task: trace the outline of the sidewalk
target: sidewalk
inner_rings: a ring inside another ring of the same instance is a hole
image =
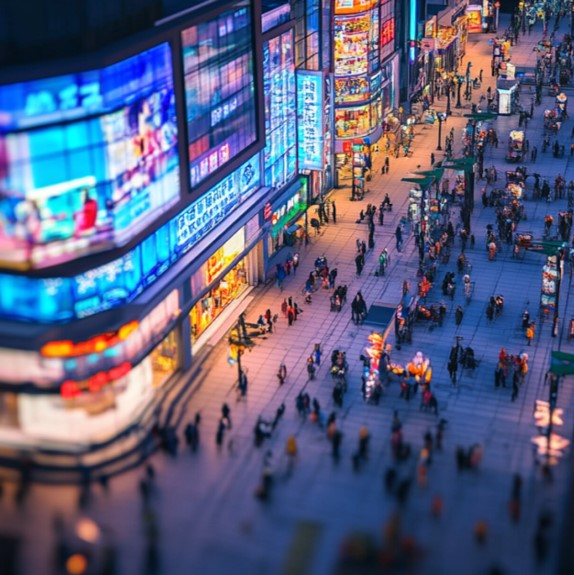
[[[436,151],[438,126],[417,125],[411,158],[390,159],[390,174],[379,174],[385,153],[376,154],[370,191],[363,202],[349,202],[350,189],[336,190],[337,224],[331,223],[301,251],[300,269],[286,278],[283,293],[275,285],[258,289],[246,313],[251,322],[268,308],[279,314],[282,300],[291,295],[304,312],[291,328],[281,316],[275,331],[241,359],[249,379],[247,400],[236,402],[237,367],[227,363],[227,342],[217,344],[201,375],[203,382],[189,402],[184,423],[201,411],[201,451],[193,457],[183,449],[177,461],[159,453],[151,459],[157,471],[157,493],[153,498],[160,525],[161,573],[168,574],[331,574],[343,537],[352,532],[367,533],[379,543],[382,527],[398,504],[383,491],[383,476],[391,462],[390,431],[393,410],[399,410],[406,442],[412,443],[414,456],[399,469],[400,478],[413,475],[424,432],[437,426],[435,416],[419,410],[419,396],[408,403],[399,398],[399,384],[390,384],[379,406],[364,404],[360,393],[361,356],[371,329],[351,323],[350,301],[360,289],[368,305],[378,301],[398,303],[405,278],[416,290],[418,258],[412,235],[405,231],[403,253],[395,252],[394,230],[407,209],[409,184],[400,181],[410,172],[430,168],[430,154]],[[548,399],[543,382],[553,348],[569,351],[571,344],[550,334],[551,325],[537,320],[543,256],[529,252],[520,260],[511,259],[508,247],[491,263],[484,248],[486,224],[495,222],[494,208],[481,208],[480,192],[484,182],[477,182],[473,226],[477,247],[467,251],[476,287],[472,303],[466,305],[459,285],[453,302],[445,300],[448,310],[444,326],[431,331],[426,323],[416,324],[412,343],[397,350],[391,334],[392,360],[405,365],[419,349],[430,357],[441,416],[448,420],[443,450],[434,454],[426,489],[414,484],[402,515],[402,532],[414,537],[424,552],[415,572],[425,575],[477,575],[496,563],[509,575],[545,575],[554,572],[568,473],[565,462],[554,468],[554,484],[544,484],[533,462],[530,438],[536,434],[531,411],[536,399]],[[58,509],[67,518],[75,517],[76,489],[35,485],[22,512],[12,503],[13,486],[8,486],[0,505],[0,528],[5,532],[22,534],[23,573],[45,573],[52,546],[51,519]],[[143,473],[138,470],[113,479],[108,496],[96,487],[89,515],[113,529],[119,552],[119,574],[143,574],[144,536],[137,484]],[[530,372],[516,402],[510,402],[510,388],[494,388],[493,373],[501,346],[514,354],[527,350],[519,319],[526,304],[537,323],[535,344],[528,349]],[[337,283],[349,285],[348,300],[340,313],[329,312],[329,292],[316,292],[310,305],[304,304],[301,291],[316,257],[324,255],[339,272]],[[325,432],[309,421],[302,421],[295,412],[295,397],[302,388],[318,399],[326,415],[335,410],[339,429],[344,433],[340,464],[334,465]],[[391,197],[394,212],[385,214],[384,226],[376,226],[374,253],[368,253],[362,277],[355,276],[355,239],[367,240],[367,225],[355,223],[368,202],[378,206],[387,191]],[[473,347],[480,365],[474,374],[465,370],[456,388],[451,385],[447,370],[448,354],[457,334]],[[327,370],[332,349],[346,350],[350,368],[343,409],[335,409],[331,397],[332,382]],[[495,81],[490,76],[490,35],[470,35],[467,49],[474,76],[483,68],[483,84],[473,101]],[[537,566],[531,545],[538,513],[542,508],[554,511],[549,561]],[[564,209],[566,200],[550,203],[527,201],[528,220],[517,227],[541,238],[544,214]],[[502,176],[508,167],[504,160],[507,132],[518,125],[517,115],[495,120],[501,146],[486,153],[485,166],[495,165]],[[267,450],[272,450],[276,482],[271,502],[265,505],[253,497]],[[283,401],[287,410],[273,435],[260,450],[253,446],[253,428],[259,414],[270,420]],[[456,473],[455,447],[481,443],[485,453],[478,472]],[[558,160],[540,150],[537,163],[528,168],[550,177],[560,172],[574,179],[570,157]],[[511,523],[507,510],[513,472],[523,474],[523,508],[520,523]],[[370,457],[359,473],[354,473],[350,462],[363,424],[371,433]],[[215,435],[222,402],[230,404],[233,427],[227,432],[221,453],[216,448]],[[558,433],[572,438],[572,385],[561,387],[557,406],[565,408],[565,424]],[[532,56],[532,46],[542,35],[540,24],[511,51],[515,64]],[[443,136],[454,126],[457,155],[468,106],[458,111],[452,102],[453,114],[443,127]],[[315,343],[322,343],[323,362],[314,381],[308,383],[305,362]],[[489,297],[497,292],[506,296],[503,316],[488,325],[485,312]],[[542,134],[542,113],[552,100],[547,95],[526,130],[532,147]],[[288,474],[284,447],[289,434],[295,433],[300,450],[293,474]],[[383,246],[392,253],[389,271],[383,279],[373,275]],[[573,312],[566,275],[561,296],[563,325]],[[481,548],[473,538],[473,525],[483,519],[489,526],[487,541]],[[437,494],[445,500],[441,519],[431,517],[431,499]],[[455,270],[458,240],[449,265],[439,267],[438,284],[446,271]],[[281,362],[287,366],[287,382],[280,388],[275,374]],[[465,308],[462,326],[455,327],[454,310],[459,303]],[[443,300],[439,284],[432,289],[429,302]],[[569,119],[559,136],[566,141],[572,125]]]

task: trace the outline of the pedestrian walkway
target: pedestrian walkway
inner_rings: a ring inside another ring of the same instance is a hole
[[[395,250],[394,230],[406,212],[410,185],[400,180],[411,172],[429,168],[431,151],[437,158],[437,126],[417,125],[410,158],[391,158],[389,175],[379,174],[385,153],[376,154],[370,190],[363,202],[350,202],[350,188],[335,190],[331,197],[337,204],[337,224],[332,223],[302,251],[300,268],[286,278],[282,292],[276,285],[257,288],[246,315],[252,322],[268,308],[281,316],[272,334],[258,338],[256,346],[241,358],[249,382],[246,399],[237,399],[237,367],[228,365],[226,340],[215,346],[186,409],[185,423],[200,411],[200,452],[192,455],[181,449],[177,460],[160,452],[152,458],[157,475],[151,501],[159,516],[160,573],[218,575],[222,573],[271,574],[306,572],[315,575],[332,574],[344,538],[353,532],[368,535],[379,545],[382,527],[397,508],[396,498],[385,493],[383,477],[391,464],[391,423],[396,409],[403,424],[404,440],[412,445],[413,457],[398,467],[398,481],[411,478],[413,483],[401,513],[401,533],[413,537],[422,552],[415,572],[425,575],[476,575],[497,564],[509,575],[545,575],[555,568],[568,475],[565,463],[554,468],[554,483],[545,483],[534,463],[530,439],[537,434],[532,413],[535,399],[548,399],[544,378],[553,349],[571,350],[565,337],[552,338],[550,321],[539,323],[532,347],[528,348],[520,324],[525,305],[537,319],[543,257],[533,252],[514,260],[510,245],[492,262],[485,249],[486,225],[495,223],[494,209],[480,206],[481,182],[477,182],[472,228],[477,244],[467,252],[476,286],[472,301],[466,305],[459,278],[454,300],[446,299],[447,313],[443,327],[416,324],[412,343],[398,347],[391,333],[392,361],[405,365],[419,350],[430,358],[440,417],[447,420],[442,450],[434,452],[426,487],[416,484],[416,465],[425,432],[435,431],[439,418],[419,409],[419,395],[409,402],[399,398],[399,383],[390,383],[379,405],[365,404],[361,394],[362,355],[372,328],[352,323],[350,301],[360,289],[368,305],[377,302],[398,305],[404,279],[417,284],[418,252],[408,226],[402,253]],[[52,550],[51,521],[56,511],[71,519],[75,514],[77,491],[73,488],[34,486],[22,512],[12,502],[12,485],[0,504],[0,526],[5,533],[22,534],[23,573],[44,573]],[[89,515],[112,529],[119,552],[119,574],[141,574],[144,549],[141,503],[137,490],[141,469],[111,480],[109,494],[95,487]],[[340,313],[330,311],[329,290],[318,290],[307,305],[301,291],[317,257],[325,255],[338,272],[337,284],[348,284],[348,300]],[[343,434],[340,463],[334,462],[325,429],[296,413],[295,400],[301,389],[318,399],[324,413],[337,412],[337,427]],[[494,372],[499,350],[504,346],[512,355],[528,350],[530,370],[515,402],[510,401],[511,388],[494,388]],[[356,221],[368,202],[378,205],[387,191],[395,207],[376,228],[374,250],[368,254],[361,278],[354,272],[355,240],[367,240],[367,225]],[[450,349],[457,336],[474,348],[480,366],[473,372],[464,369],[456,386],[451,385],[447,367]],[[334,348],[347,352],[349,389],[340,410],[333,405],[329,359]],[[484,69],[482,91],[495,82],[490,76],[490,35],[470,35],[465,62],[473,60],[472,76]],[[535,564],[532,543],[538,514],[545,508],[554,512],[549,559],[543,564]],[[518,226],[541,238],[545,213],[565,208],[565,200],[549,203],[526,201],[527,220]],[[495,165],[502,177],[505,171],[506,133],[518,125],[517,115],[494,120],[501,146],[486,153],[485,166]],[[560,160],[539,152],[537,162],[527,167],[549,177],[559,173],[574,179],[569,157]],[[287,408],[271,437],[259,448],[254,447],[254,426],[259,416],[271,421],[282,402]],[[479,443],[485,452],[477,470],[457,471],[455,449]],[[513,473],[523,476],[523,507],[521,520],[514,525],[507,512]],[[561,387],[557,406],[565,408],[565,425],[558,432],[567,438],[572,437],[574,392],[569,384]],[[269,503],[253,497],[261,478],[266,453],[275,478]],[[351,463],[362,426],[370,429],[369,457],[356,472]],[[542,36],[539,24],[511,50],[514,63],[528,58],[533,43]],[[443,130],[455,129],[457,154],[470,103],[463,110],[454,109]],[[230,404],[233,426],[225,432],[221,448],[216,448],[216,432],[223,402]],[[532,145],[541,137],[542,113],[551,100],[546,96],[526,129]],[[304,311],[290,328],[280,312],[282,300],[291,296]],[[318,342],[324,355],[315,380],[308,381],[306,362]],[[490,296],[504,294],[502,316],[489,323],[485,313]],[[561,311],[563,326],[574,309],[569,299],[570,277],[564,276]],[[292,473],[284,447],[290,434],[297,436],[298,452]],[[379,252],[385,247],[392,255],[385,277],[375,276]],[[472,527],[482,519],[488,526],[484,545],[476,543]],[[440,518],[431,513],[432,500],[438,494],[445,504]],[[461,326],[455,326],[454,311],[459,303],[465,309]],[[280,386],[276,375],[281,362],[288,368],[285,383]],[[444,300],[439,285],[432,288],[428,302]],[[448,265],[439,265],[439,283],[446,271],[455,270],[455,256]],[[559,136],[566,141],[572,125],[569,120]],[[298,550],[310,555],[298,562],[291,555]],[[444,98],[433,106],[438,109],[447,103]]]

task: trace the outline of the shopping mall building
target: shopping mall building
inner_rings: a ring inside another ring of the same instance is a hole
[[[335,163],[343,161],[350,142],[374,141],[380,136],[382,117],[398,107],[399,53],[395,20],[407,20],[394,11],[404,3],[392,0],[299,0],[263,3],[258,0],[215,0],[170,13],[149,12],[139,30],[116,31],[114,39],[99,34],[73,51],[47,41],[41,59],[13,46],[14,61],[3,61],[0,73],[0,459],[5,466],[24,453],[46,466],[75,465],[82,455],[91,464],[111,457],[109,447],[127,441],[122,453],[138,453],[160,411],[193,384],[193,367],[223,338],[250,300],[250,291],[272,277],[276,263],[297,251],[307,231],[307,206],[322,201],[335,183]]]

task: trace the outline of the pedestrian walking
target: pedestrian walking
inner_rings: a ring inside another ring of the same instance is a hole
[[[321,360],[322,352],[320,343],[316,343],[314,346],[313,356],[313,360],[315,364],[319,367],[321,364]]]
[[[399,224],[395,230],[396,246],[397,251],[401,252],[403,242],[402,231],[400,224]]]
[[[288,436],[285,449],[285,452],[288,458],[288,475],[292,472],[294,467],[297,455],[298,449],[296,440],[295,435],[292,434]]]
[[[378,216],[378,221],[380,226],[383,226],[384,224],[384,206],[382,202],[380,206],[379,205]]]
[[[220,418],[218,425],[218,427],[216,433],[216,443],[218,450],[221,450],[221,447],[223,443],[225,430],[226,428],[225,423],[222,418],[221,420]]]
[[[385,173],[389,173],[390,164],[390,160],[388,156],[385,158],[384,165],[385,169]]]
[[[512,390],[511,401],[513,402],[517,399],[519,392],[519,388],[518,381],[517,372],[515,372],[512,379]]]
[[[295,311],[293,306],[289,305],[287,309],[287,314],[288,326],[292,326],[295,316]]]
[[[361,253],[359,253],[355,258],[356,272],[357,276],[361,276],[362,271],[363,267],[363,257]]]
[[[232,424],[230,416],[230,409],[227,403],[224,403],[221,408],[222,420],[228,429],[232,429]]]
[[[332,209],[332,213],[333,223],[336,224],[337,222],[337,216],[336,205],[334,200],[333,199],[331,203]]]
[[[374,232],[373,230],[369,232],[368,239],[368,247],[369,251],[373,250],[375,246],[374,237]]]
[[[431,152],[430,157],[430,161],[431,167],[433,167],[435,163],[435,156],[434,152]]]
[[[365,460],[367,459],[369,441],[370,437],[369,432],[366,426],[361,426],[359,433],[359,443],[358,454],[360,459]]]
[[[531,322],[527,329],[526,330],[526,337],[528,342],[527,345],[530,346],[533,339],[535,335],[535,322]]]

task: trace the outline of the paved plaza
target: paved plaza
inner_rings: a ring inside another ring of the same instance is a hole
[[[406,403],[395,380],[387,387],[379,405],[366,404],[361,395],[361,356],[373,327],[353,325],[349,303],[360,289],[368,305],[378,301],[398,305],[404,279],[417,284],[418,252],[408,226],[402,253],[396,252],[394,230],[407,209],[409,184],[400,180],[418,168],[429,169],[431,151],[436,155],[438,126],[418,124],[410,158],[390,158],[390,174],[380,175],[384,152],[375,154],[374,175],[364,202],[350,202],[350,188],[336,189],[329,198],[337,204],[337,224],[330,223],[302,249],[298,275],[288,275],[282,293],[276,285],[259,286],[251,292],[246,318],[252,323],[268,308],[279,315],[282,299],[291,296],[304,311],[291,328],[281,316],[275,330],[242,357],[249,382],[247,398],[236,401],[237,368],[228,364],[225,338],[214,346],[193,383],[194,391],[181,418],[184,424],[201,411],[201,446],[197,454],[189,454],[181,440],[177,459],[160,452],[151,458],[157,474],[150,504],[157,515],[161,574],[327,575],[335,572],[344,539],[352,533],[370,537],[377,546],[382,545],[384,528],[400,507],[395,496],[385,492],[384,475],[393,462],[390,437],[394,409],[399,411],[405,441],[412,445],[413,456],[397,467],[399,480],[413,478],[410,494],[400,510],[400,534],[415,541],[415,565],[398,573],[484,575],[496,564],[507,575],[544,575],[557,572],[570,476],[569,457],[553,469],[553,482],[546,481],[534,461],[531,438],[537,434],[533,416],[535,400],[549,398],[544,382],[552,350],[573,351],[574,345],[566,338],[569,319],[574,313],[569,265],[562,285],[560,337],[551,337],[551,321],[540,322],[538,311],[544,255],[528,252],[516,260],[509,245],[491,262],[485,249],[486,225],[496,225],[495,208],[483,208],[479,197],[485,182],[477,180],[472,228],[477,244],[467,252],[476,286],[472,301],[466,305],[460,282],[453,301],[443,297],[439,286],[446,271],[454,271],[461,240],[457,238],[450,263],[439,265],[437,285],[432,288],[428,303],[445,301],[448,310],[443,326],[430,329],[428,323],[416,323],[412,343],[397,347],[391,330],[392,361],[405,365],[418,350],[430,357],[440,417],[447,420],[442,451],[434,451],[426,487],[417,484],[416,469],[425,431],[435,432],[438,418],[419,409],[420,395]],[[19,536],[23,574],[51,573],[54,515],[59,512],[67,521],[77,517],[77,488],[34,485],[21,509],[13,501],[15,486],[7,484],[0,505],[1,532]],[[141,468],[111,479],[108,492],[95,485],[86,513],[107,528],[118,549],[118,574],[144,574],[145,524],[138,484],[145,472]],[[543,111],[554,103],[546,92],[526,130],[526,136],[539,150],[536,162],[524,162],[530,172],[538,172],[552,184],[557,173],[574,180],[574,164],[570,155],[556,160],[550,151],[542,153]],[[330,311],[328,291],[316,291],[311,304],[303,303],[302,288],[316,258],[323,255],[339,273],[337,283],[349,285],[349,297],[340,314]],[[297,414],[294,398],[303,389],[318,400],[325,414],[336,411],[338,428],[343,434],[340,462],[334,462],[325,429]],[[355,223],[368,202],[378,205],[387,191],[395,207],[376,228],[374,252],[368,253],[362,277],[355,276],[355,239],[367,240],[367,225]],[[515,402],[511,402],[511,387],[494,388],[494,373],[499,351],[503,345],[512,354],[528,351],[530,370]],[[483,86],[474,92],[473,102],[495,82],[490,73],[491,35],[470,35],[463,67],[472,60],[472,77],[483,71]],[[526,221],[521,221],[517,231],[532,231],[536,239],[542,236],[544,215],[567,209],[565,199],[550,203],[532,200],[533,180],[527,179]],[[486,150],[484,167],[495,165],[499,173],[498,187],[503,187],[508,133],[518,125],[517,114],[492,121],[501,145]],[[464,370],[456,387],[451,384],[447,368],[449,353],[457,335],[473,348],[480,365],[474,372]],[[343,408],[334,408],[328,363],[333,348],[346,351],[350,370]],[[518,66],[535,64],[534,47],[543,35],[540,22],[510,50],[512,62]],[[548,556],[543,563],[536,563],[533,542],[539,514],[547,509],[553,513]],[[572,382],[566,377],[559,393],[558,406],[564,408],[564,425],[558,432],[570,440],[573,431],[574,397]],[[287,407],[271,438],[255,448],[253,428],[259,415],[271,420],[282,402]],[[455,448],[480,444],[485,452],[477,470],[456,471]],[[454,127],[457,156],[471,103],[458,110],[452,101],[452,114],[443,126],[443,136]],[[512,476],[515,472],[523,475],[522,512],[518,522],[513,522],[508,513]],[[254,496],[268,451],[275,480],[270,501],[262,502]],[[367,426],[371,436],[368,459],[355,471],[352,464],[361,426]],[[223,401],[230,405],[232,425],[218,451],[215,436]],[[306,361],[316,343],[321,343],[324,360],[314,381],[307,381]],[[520,322],[526,305],[537,324],[534,341],[529,349]],[[504,309],[501,316],[488,323],[485,311],[491,295],[504,294]],[[290,473],[284,446],[290,434],[295,434],[299,450],[294,468]],[[391,264],[384,278],[374,274],[382,247],[391,252]],[[567,120],[557,136],[568,151],[573,120]],[[487,524],[486,541],[477,544],[473,529],[479,520]],[[439,518],[430,513],[434,497],[441,496],[445,506]],[[524,86],[520,102],[528,109],[535,87]],[[280,362],[287,366],[286,383],[279,387],[276,375]],[[465,314],[461,326],[455,326],[454,309],[461,303]],[[459,208],[452,208],[451,218],[458,223]],[[445,110],[446,97],[432,107]],[[557,36],[568,30],[566,21]]]

